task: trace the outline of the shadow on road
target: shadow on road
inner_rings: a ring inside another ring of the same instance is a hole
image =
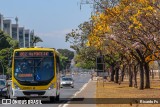
[[[49,100],[43,101],[42,99],[42,104],[60,104],[73,103],[80,102],[84,100],[84,98],[60,98],[60,100],[58,101],[50,102]],[[2,99],[0,99],[0,104],[2,104]],[[29,100],[27,99],[22,99],[24,100]],[[15,99],[10,99],[13,100],[17,100]],[[32,100],[31,98],[30,100]],[[35,98],[34,100],[36,100]],[[11,102],[12,102],[12,101],[11,100]],[[27,102],[28,102],[29,101],[27,101]]]
[[[84,98],[61,98],[60,101],[51,102],[49,101],[42,101],[42,104],[62,104],[71,103],[75,103],[80,101],[80,102],[84,100]]]

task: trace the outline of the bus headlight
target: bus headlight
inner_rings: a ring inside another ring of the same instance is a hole
[[[18,85],[15,83],[14,84],[15,89],[19,90],[20,89]]]
[[[54,88],[54,84],[51,84],[49,88],[47,89],[50,90]]]

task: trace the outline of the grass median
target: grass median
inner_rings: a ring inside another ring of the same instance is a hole
[[[125,78],[125,79],[120,85],[113,82],[107,82],[109,81],[104,82],[104,87],[103,84],[103,80],[101,80],[97,81],[96,96],[97,100],[101,100],[100,104],[98,104],[97,103],[97,107],[129,107],[160,107],[160,101],[159,104],[140,104],[138,103],[139,101],[136,103],[131,102],[125,103],[125,100],[124,103],[125,104],[121,104],[122,102],[120,101],[124,100],[133,99],[131,98],[139,99],[144,98],[151,99],[151,100],[155,98],[160,98],[160,79],[157,77],[153,78],[155,79],[151,79],[151,88],[149,89],[139,90],[138,88],[130,87],[129,86],[128,78]],[[106,100],[110,100],[112,102],[116,102],[112,104],[102,104],[107,102],[102,102]],[[138,86],[139,84],[139,78],[137,78],[138,82]],[[115,100],[116,100],[117,98],[117,101],[112,101]],[[105,100],[103,100],[104,98]],[[99,103],[99,101],[97,102]],[[120,102],[118,102],[119,100]]]

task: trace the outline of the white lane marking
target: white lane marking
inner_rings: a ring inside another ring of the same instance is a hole
[[[61,104],[57,107],[66,107],[70,104],[66,103],[68,104]]]
[[[66,107],[70,104],[66,103],[68,104],[65,104],[61,107]]]
[[[74,94],[71,98],[72,98],[76,96],[85,89],[88,84],[91,80],[91,78],[88,82],[83,85],[83,87],[81,87],[81,89]]]
[[[83,85],[84,86],[80,88],[80,90],[75,93],[71,98],[75,97],[75,96],[81,92],[81,91],[85,89],[85,88],[91,80],[91,78],[88,82]],[[57,107],[67,107],[69,105],[69,101],[67,104],[61,104]]]
[[[62,107],[63,104],[61,104],[57,107]]]

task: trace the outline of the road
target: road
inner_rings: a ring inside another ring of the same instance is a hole
[[[74,88],[66,87],[63,88],[59,91],[61,92],[60,96],[60,100],[59,102],[51,103],[47,100],[50,100],[47,98],[43,99],[39,99],[37,100],[42,100],[42,106],[41,104],[37,104],[33,105],[34,104],[28,105],[13,105],[15,104],[8,105],[4,105],[0,104],[0,107],[45,107],[43,106],[48,107],[63,107],[63,104],[67,103],[68,100],[75,95],[76,92],[80,91],[80,90],[83,86],[83,85],[89,81],[90,77],[90,75],[88,74],[77,74],[79,75],[74,75],[74,84],[75,82]]]

